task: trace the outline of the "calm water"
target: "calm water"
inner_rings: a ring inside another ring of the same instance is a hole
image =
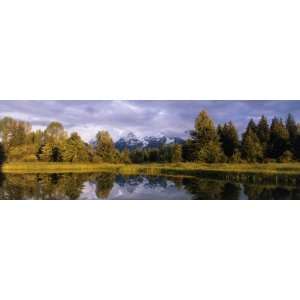
[[[0,199],[154,199],[264,199],[300,199],[300,187],[294,186],[282,186],[271,184],[250,184],[202,178],[194,177],[129,176],[118,175],[109,173],[101,173],[85,174],[68,173],[64,174],[0,174]]]

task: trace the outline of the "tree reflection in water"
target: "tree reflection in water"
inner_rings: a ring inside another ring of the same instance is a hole
[[[207,179],[192,177],[194,178],[184,178],[183,182],[185,189],[189,191],[193,195],[193,199],[206,199],[210,200],[219,199],[240,199],[240,190],[241,192],[240,184],[214,180],[207,180]]]
[[[97,199],[134,199],[170,199],[172,197],[186,199],[296,199],[300,199],[300,188],[296,186],[284,186],[268,184],[240,183],[232,181],[210,179],[195,177],[182,177],[178,176],[174,177],[150,176],[131,176],[119,175],[112,173],[73,173],[51,174],[6,174],[0,173],[0,199],[78,199],[94,197]],[[92,193],[85,194],[88,186]],[[124,195],[122,198],[118,195]]]
[[[98,175],[95,180],[96,184],[96,194],[99,199],[108,199],[108,198],[113,187],[115,181],[116,175],[112,173],[105,173]]]

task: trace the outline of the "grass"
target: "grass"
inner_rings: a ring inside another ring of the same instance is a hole
[[[99,164],[93,163],[58,163],[37,162],[33,163],[7,163],[2,166],[2,173],[51,173],[74,172],[113,172],[125,174],[140,174],[157,175],[161,174],[172,175],[197,175],[213,173],[232,174],[249,174],[282,175],[300,175],[300,163],[279,163],[257,164],[216,164],[194,163],[178,163],[144,164],[113,164],[103,163]]]
[[[52,163],[36,162],[34,163],[7,163],[2,166],[2,173],[19,174],[54,173],[87,173],[106,172],[127,175],[141,175],[158,176],[160,175],[176,177],[178,176],[183,177],[197,176],[197,177],[234,182],[238,182],[254,184],[273,184],[282,186],[287,185],[300,186],[300,163],[279,163],[257,164],[216,164],[194,163],[177,163],[143,164],[128,164],[88,163]]]

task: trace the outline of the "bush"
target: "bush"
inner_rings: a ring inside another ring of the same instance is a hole
[[[102,163],[103,161],[100,156],[96,155],[94,157],[93,155],[92,162],[97,163]]]
[[[275,163],[278,162],[274,159],[269,158],[265,158],[263,161],[263,163]]]
[[[281,163],[285,163],[293,161],[293,154],[289,151],[288,150],[284,152],[280,157],[278,161]]]
[[[33,162],[37,161],[37,159],[36,155],[32,154],[30,155],[25,156],[23,160],[25,161],[23,162]]]
[[[240,163],[242,162],[241,153],[239,151],[235,151],[231,158],[229,159],[229,163]]]

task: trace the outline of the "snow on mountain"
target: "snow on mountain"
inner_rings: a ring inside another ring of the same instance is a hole
[[[143,142],[139,139],[138,139],[134,133],[130,132],[127,136],[123,137],[116,141],[115,145],[117,149],[122,150],[126,148],[131,149],[143,148]]]
[[[162,134],[160,134],[157,136],[146,136],[142,138],[137,138],[134,134],[130,132],[127,136],[120,138],[115,144],[116,148],[120,150],[122,150],[126,148],[130,150],[136,149],[151,148],[158,148],[163,145],[179,144],[183,144],[184,140],[178,137],[169,137]]]
[[[184,139],[178,137],[174,137],[166,136],[160,133],[160,134],[156,136],[152,136],[138,137],[133,133],[129,132],[126,136],[122,137],[115,142],[115,146],[117,149],[122,151],[126,148],[130,150],[138,149],[151,148],[158,148],[163,145],[182,144],[183,144],[184,140]],[[93,139],[88,143],[94,147],[96,146],[96,140]]]
[[[164,143],[168,144],[172,144],[175,143],[175,138],[172,138],[166,137],[166,142]]]

